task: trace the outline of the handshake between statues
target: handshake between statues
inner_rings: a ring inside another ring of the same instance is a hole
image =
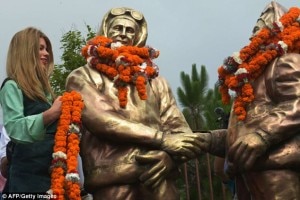
[[[145,185],[149,187],[154,189],[161,185],[161,184],[176,166],[189,160],[199,157],[203,151],[208,151],[211,137],[209,133],[187,133],[167,134],[159,133],[158,138],[160,141],[160,150],[152,150],[147,152],[143,154],[136,155],[136,160],[139,164],[148,166],[145,171],[141,174],[139,178],[141,182]]]
[[[147,164],[151,166],[140,176],[140,180],[146,185],[154,188],[161,184],[166,177],[177,165],[198,157],[203,153],[208,153],[225,158],[225,147],[227,131],[222,129],[209,132],[181,133],[177,134],[163,134],[161,137],[160,150],[155,150],[142,154],[136,156],[136,161],[141,164]],[[266,150],[268,145],[261,139],[258,134],[254,133],[239,138],[228,150],[228,167],[226,173],[230,176],[232,176],[239,171],[247,170],[252,167],[257,158],[263,154]],[[235,166],[239,166],[238,170]]]
[[[209,153],[216,156],[222,157],[226,157],[228,166],[226,172],[229,176],[233,176],[238,172],[246,171],[252,168],[254,164],[261,156],[265,154],[270,145],[260,134],[255,132],[242,135],[235,139],[230,142],[228,141],[230,138],[226,129],[220,129],[209,132],[197,132],[191,135],[186,135],[184,134],[175,139],[175,138],[169,141],[164,141],[162,146],[165,151],[171,154],[180,155],[182,161],[191,159],[199,156],[201,152]],[[178,148],[175,148],[176,144],[178,144]],[[225,143],[228,142],[230,143],[230,145]],[[185,135],[188,138],[184,138]],[[173,145],[170,143],[176,143]]]
[[[183,133],[181,134],[167,134],[163,136],[161,146],[162,150],[166,151],[168,153],[173,156],[180,161],[184,162],[185,161],[196,158],[204,151],[208,151],[210,143],[211,137],[209,133]]]

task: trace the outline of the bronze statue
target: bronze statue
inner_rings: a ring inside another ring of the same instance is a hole
[[[200,153],[201,137],[191,131],[176,103],[169,86],[165,79],[158,75],[158,70],[151,58],[158,56],[158,50],[145,46],[147,37],[147,23],[142,13],[133,9],[122,7],[111,9],[104,17],[97,37],[91,40],[83,51],[87,58],[88,64],[73,71],[67,78],[66,90],[77,90],[83,97],[85,104],[82,116],[83,127],[84,131],[81,140],[81,153],[85,178],[85,189],[92,194],[95,200],[105,199],[128,200],[175,200],[180,198],[175,182],[178,176],[178,166],[183,162],[196,157]],[[136,64],[141,59],[143,63]],[[138,69],[137,73],[132,71]]]
[[[239,200],[264,200],[275,199],[279,200],[300,199],[300,80],[300,52],[298,35],[300,34],[299,23],[300,9],[292,7],[289,11],[273,0],[261,14],[253,31],[250,44],[242,49],[239,53],[227,59],[219,70],[222,96],[224,101],[228,100],[228,89],[232,89],[236,94],[229,121],[228,129],[211,131],[211,133],[202,135],[206,142],[202,149],[214,154],[224,156],[227,160],[227,173],[237,181],[237,192]]]

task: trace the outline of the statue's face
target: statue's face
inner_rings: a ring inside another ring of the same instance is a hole
[[[125,18],[118,18],[113,21],[108,30],[108,32],[107,36],[112,39],[113,39],[114,42],[120,42],[124,45],[133,45],[135,39],[138,32],[138,28],[137,24],[133,21],[129,19]]]

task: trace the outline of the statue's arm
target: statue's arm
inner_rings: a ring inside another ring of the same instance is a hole
[[[265,117],[257,128],[256,132],[269,144],[269,146],[275,145],[294,136],[294,135],[299,134],[300,122],[300,54],[296,54],[287,54],[279,58],[273,65],[273,69],[270,73],[266,80],[267,88],[270,97],[275,105],[269,112],[269,115]]]
[[[69,91],[74,90],[78,92],[82,95],[84,101],[85,107],[82,113],[82,119],[85,126],[91,132],[96,135],[100,137],[104,137],[111,140],[121,141],[127,143],[137,143],[146,145],[159,146],[162,138],[162,132],[152,128],[140,123],[135,123],[127,119],[121,115],[112,107],[111,103],[105,94],[102,94],[97,87],[92,81],[84,66],[72,72],[68,77],[66,83],[66,90]]]

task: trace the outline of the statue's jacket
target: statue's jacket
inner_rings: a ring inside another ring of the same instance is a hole
[[[213,139],[211,151],[220,155],[225,153],[236,140],[238,137],[255,132],[261,136],[269,145],[267,152],[261,157],[257,161],[254,165],[254,170],[269,169],[281,169],[285,168],[300,170],[300,54],[290,53],[277,58],[268,65],[262,75],[252,82],[255,98],[246,109],[247,113],[247,118],[243,121],[239,121],[232,109],[227,130],[217,130],[213,131]],[[226,148],[221,149],[222,146]],[[225,144],[219,145],[225,142]]]
[[[74,90],[80,92],[83,98],[85,106],[82,113],[83,133],[80,146],[83,163],[86,187],[90,188],[97,187],[105,187],[110,185],[134,183],[138,181],[138,177],[144,169],[142,165],[136,163],[135,156],[149,150],[159,150],[160,140],[157,136],[159,131],[169,134],[182,133],[192,133],[183,115],[179,109],[167,82],[163,77],[159,76],[147,83],[147,100],[141,100],[136,90],[134,85],[128,86],[128,101],[125,109],[119,106],[118,91],[113,82],[114,81],[87,65],[76,69],[68,76],[66,86],[68,91]]]

